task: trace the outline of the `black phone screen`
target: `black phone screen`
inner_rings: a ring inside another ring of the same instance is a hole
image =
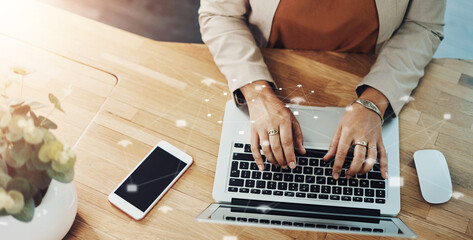
[[[180,160],[166,151],[158,147],[157,147],[119,187],[114,193],[119,196],[137,208],[144,212],[166,188],[181,171],[186,165],[186,163]]]

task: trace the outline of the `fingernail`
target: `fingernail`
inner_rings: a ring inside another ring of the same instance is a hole
[[[289,165],[291,169],[294,169],[296,166],[297,165],[293,162],[290,162]]]
[[[340,173],[336,172],[333,174],[333,178],[336,180],[338,180],[339,176],[339,174]]]
[[[258,167],[260,171],[263,171],[264,169],[264,165],[263,167],[260,163],[258,166]]]
[[[346,173],[346,178],[349,179],[352,177],[351,175],[347,174]]]
[[[282,167],[283,169],[287,169],[287,165],[283,165]]]

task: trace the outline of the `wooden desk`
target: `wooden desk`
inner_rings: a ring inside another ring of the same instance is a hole
[[[224,78],[215,65],[206,47],[202,45],[155,42],[57,9],[33,2],[17,3],[22,1],[11,1],[0,8],[0,34],[114,75],[118,78],[118,84],[106,101],[104,107],[76,148],[78,158],[75,181],[79,196],[79,208],[77,218],[67,238],[72,239],[222,239],[226,236],[234,236],[240,239],[380,239],[373,237],[267,229],[198,223],[193,219],[213,201],[211,194],[216,161],[225,102],[231,99]],[[401,160],[401,174],[403,181],[400,218],[416,232],[421,239],[473,239],[473,147],[473,63],[459,60],[434,60],[426,70],[426,75],[413,95],[414,99],[404,109],[400,116]],[[344,106],[354,98],[354,87],[368,71],[375,57],[362,55],[283,50],[265,50],[264,55],[276,80],[283,89],[282,95],[305,97],[306,104]],[[195,163],[143,221],[134,221],[108,203],[106,197],[159,140],[169,141],[194,157]],[[412,156],[414,151],[425,148],[439,149],[445,154],[450,168],[455,194],[447,204],[429,206],[421,197]],[[185,120],[186,127],[176,127],[176,120]],[[295,88],[300,83],[303,88]]]

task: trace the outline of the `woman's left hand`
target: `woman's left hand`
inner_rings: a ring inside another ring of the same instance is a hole
[[[354,145],[354,157],[349,169],[345,172],[348,179],[358,174],[368,173],[375,163],[378,155],[380,159],[381,174],[383,178],[387,179],[387,156],[382,137],[382,127],[381,120],[377,113],[357,103],[353,103],[347,110],[342,117],[340,121],[327,153],[322,160],[327,161],[335,157],[332,173],[334,179],[338,179],[341,174],[342,167],[350,147],[357,142],[363,141],[367,143],[367,147],[360,145]],[[389,103],[385,96],[378,90],[368,87],[359,98],[363,99],[367,99],[375,103],[383,115]]]

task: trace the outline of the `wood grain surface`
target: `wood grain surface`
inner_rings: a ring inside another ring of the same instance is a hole
[[[18,1],[23,4],[10,3],[0,7],[0,43],[15,41],[17,45],[26,44],[42,50],[46,56],[52,53],[116,76],[118,83],[106,100],[102,109],[76,147],[78,158],[75,181],[79,198],[78,216],[66,239],[310,239],[383,239],[387,238],[268,229],[199,223],[193,219],[213,201],[211,194],[220,136],[225,102],[231,99],[224,77],[213,62],[212,57],[204,45],[155,42],[36,2]],[[419,239],[473,239],[473,163],[472,159],[473,151],[473,62],[458,60],[435,60],[426,68],[426,74],[413,94],[411,100],[400,114],[401,174],[403,185],[401,189],[401,212],[398,216],[419,235]],[[266,49],[264,53],[266,61],[278,84],[283,89],[277,94],[289,102],[299,97],[305,100],[304,104],[344,106],[355,98],[354,87],[368,71],[375,58],[374,56],[320,52]],[[107,196],[159,140],[165,140],[184,150],[194,158],[195,163],[142,221],[135,221],[108,203]],[[447,204],[428,205],[421,196],[412,156],[415,150],[436,148],[445,154],[452,177],[454,196]],[[99,79],[89,76],[96,92],[111,90],[98,83]],[[99,99],[84,97],[83,101],[92,106],[99,103]],[[76,73],[87,75],[85,68]],[[45,58],[45,65],[55,63]]]

